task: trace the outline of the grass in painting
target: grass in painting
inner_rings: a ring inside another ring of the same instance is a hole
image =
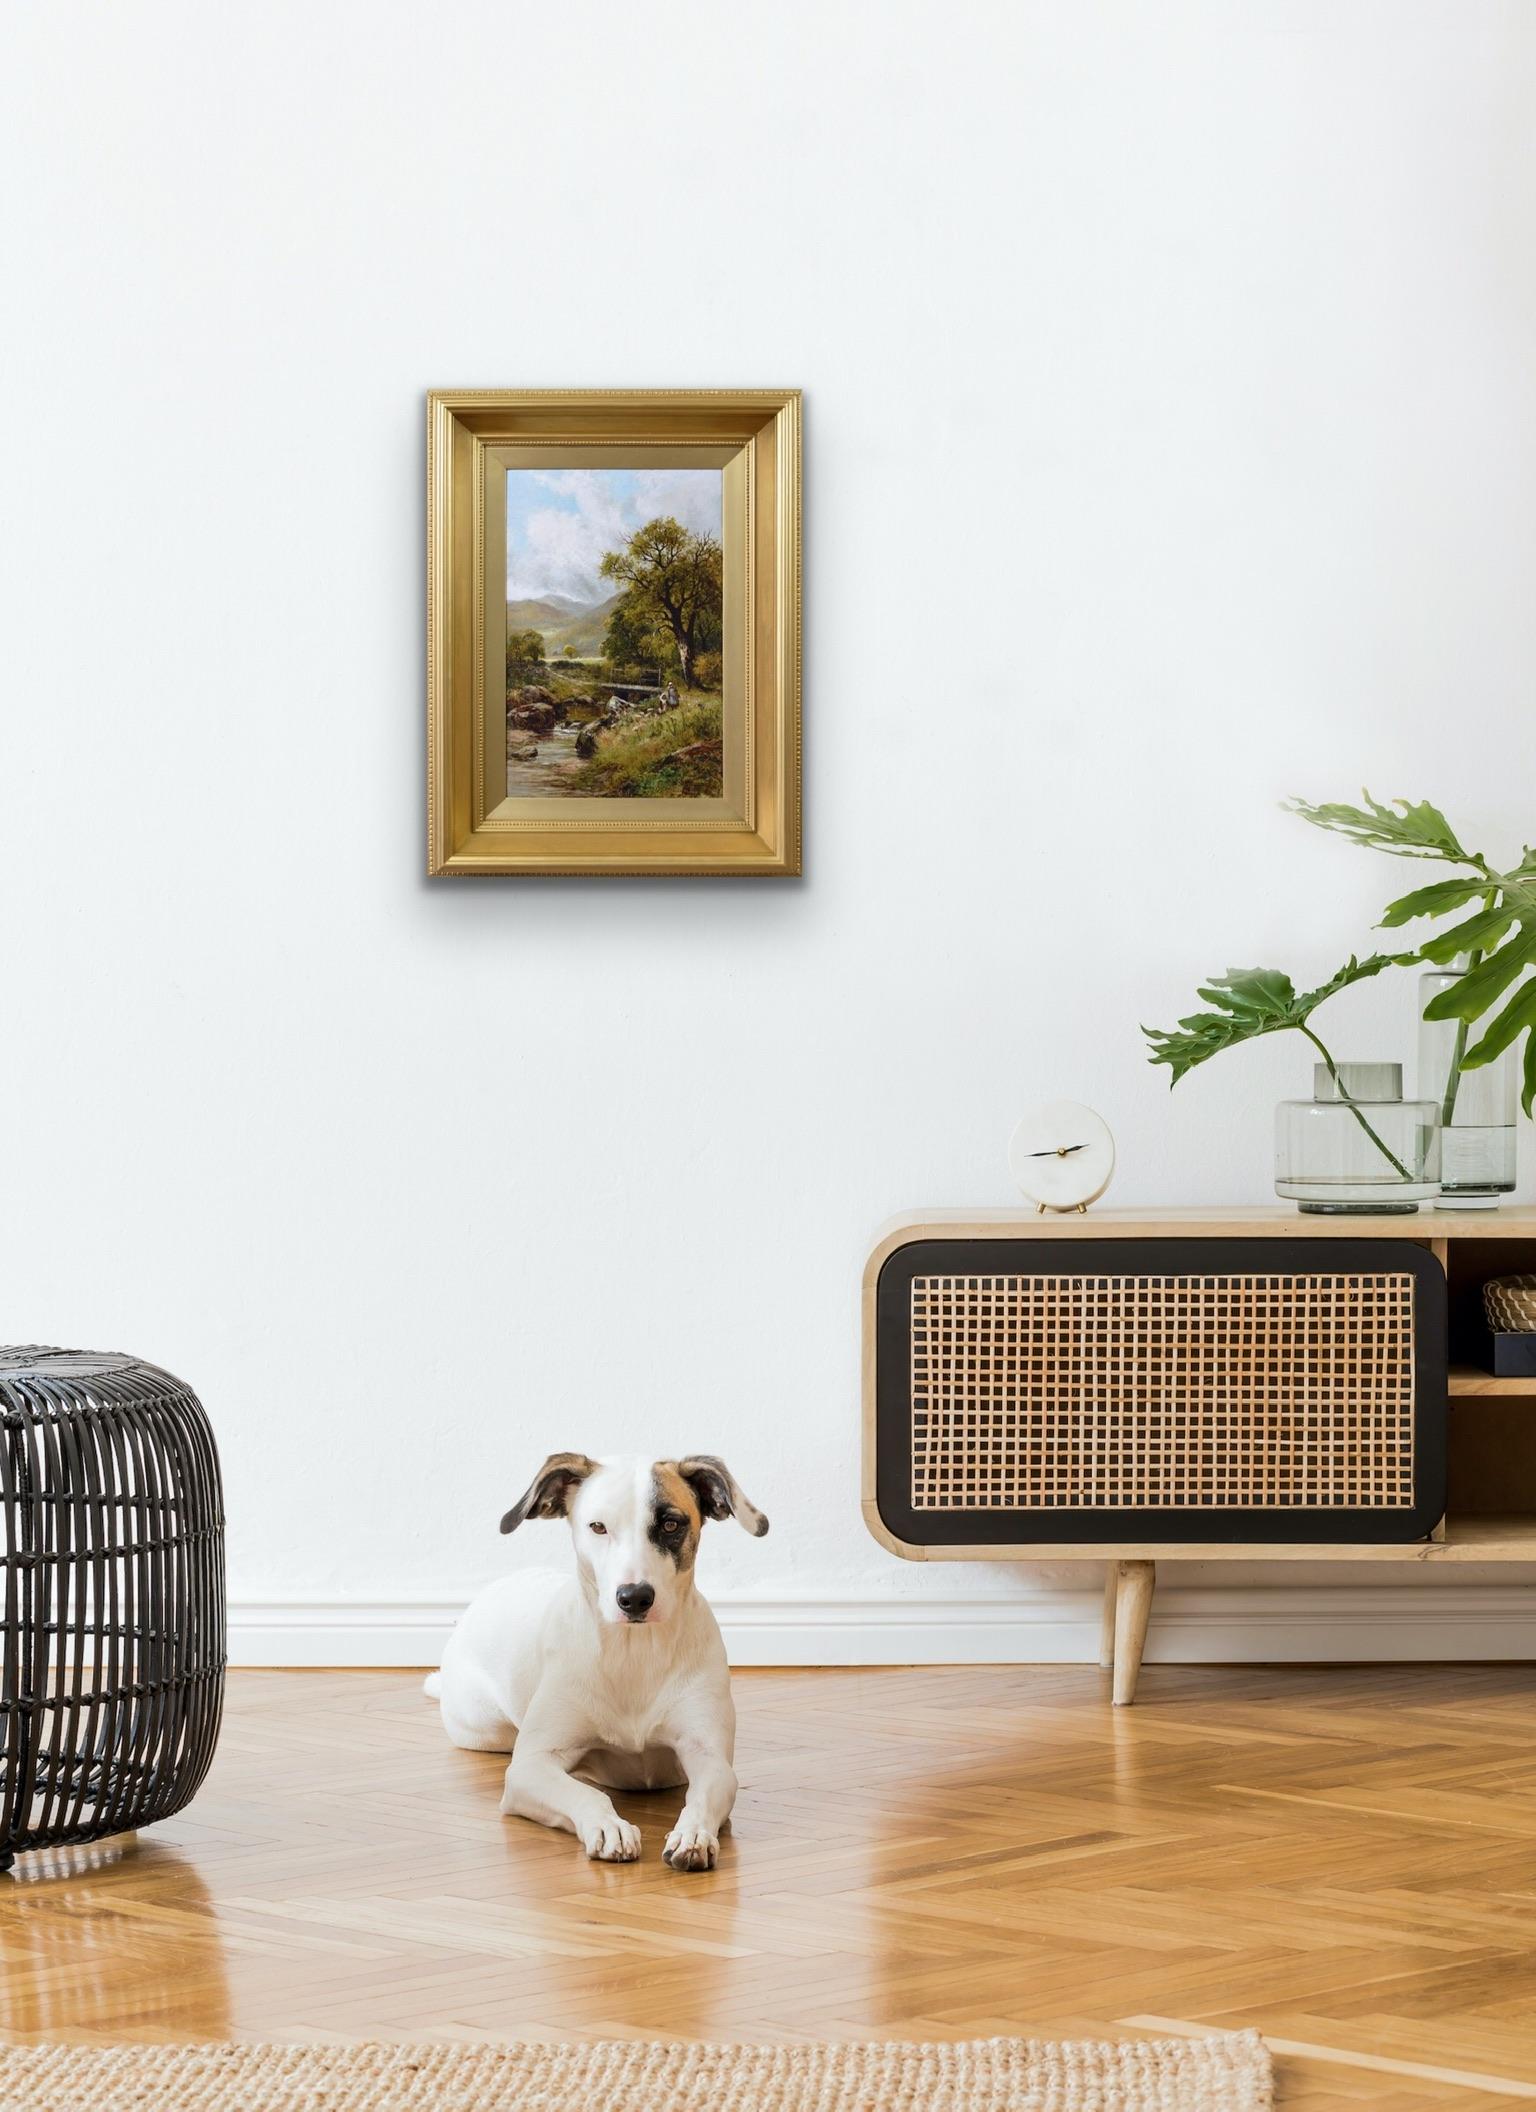
[[[722,792],[722,698],[716,693],[689,696],[673,708],[654,716],[638,716],[598,735],[596,752],[570,780],[570,792],[585,797],[720,797]]]

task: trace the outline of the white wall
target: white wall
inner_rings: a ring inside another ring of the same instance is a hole
[[[37,4],[10,11],[0,127],[6,238],[3,811],[5,992],[0,1335],[144,1351],[195,1382],[222,1438],[245,1648],[335,1653],[347,1621],[418,1634],[503,1561],[549,1556],[552,1537],[498,1541],[497,1515],[549,1447],[719,1449],[775,1520],[769,1541],[713,1533],[705,1575],[726,1600],[819,1606],[855,1653],[866,1602],[981,1597],[1078,1646],[1090,1609],[1037,1574],[904,1567],[865,1537],[856,1508],[856,1280],[872,1229],[898,1207],[1010,1200],[1003,1145],[1024,1102],[1065,1091],[1103,1108],[1120,1138],[1119,1204],[1262,1200],[1273,1102],[1308,1079],[1301,1046],[1261,1045],[1167,1092],[1136,1031],[1181,1011],[1197,976],[1238,960],[1329,973],[1405,875],[1280,815],[1283,793],[1431,795],[1491,850],[1530,834],[1536,658],[1536,13],[1513,4],[978,4],[593,0],[589,6]],[[802,384],[807,392],[807,858],[803,884],[423,880],[423,393],[429,385]],[[1357,992],[1333,1016],[1346,1054],[1405,1050],[1412,1002],[1402,982]],[[1263,1598],[1215,1594],[1223,1654],[1266,1654]],[[1386,1635],[1379,1576],[1359,1635]]]

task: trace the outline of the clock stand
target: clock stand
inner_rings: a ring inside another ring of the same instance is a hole
[[[1194,1560],[1498,1566],[1536,1563],[1536,1378],[1493,1375],[1482,1338],[1481,1287],[1490,1277],[1536,1270],[1536,1210],[1428,1211],[1398,1216],[1315,1216],[1277,1209],[1141,1212],[1106,1210],[1044,1218],[1034,1212],[941,1210],[904,1216],[885,1229],[868,1260],[863,1285],[863,1513],[873,1537],[903,1559],[1067,1562],[1102,1566],[1105,1581],[1100,1657],[1121,1706],[1135,1695],[1159,1565]]]

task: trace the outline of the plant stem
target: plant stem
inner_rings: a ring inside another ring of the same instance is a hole
[[[1462,1060],[1465,1053],[1468,1035],[1468,1022],[1461,1020],[1457,1025],[1448,1078],[1441,1109],[1441,1131],[1449,1128],[1452,1124],[1458,1091]]]
[[[1451,1126],[1459,1088],[1462,1061],[1467,1046],[1469,1022],[1462,1018],[1457,1025],[1448,1077],[1443,1098],[1441,1113],[1441,1131]],[[1473,950],[1468,957],[1468,974],[1479,965],[1483,957],[1482,950]],[[1492,908],[1498,898],[1498,890],[1492,890],[1483,897],[1485,907]]]
[[[1336,1064],[1329,1051],[1310,1027],[1303,1024],[1298,1029],[1313,1043],[1322,1057],[1341,1100],[1349,1107],[1360,1127],[1406,1183],[1411,1183],[1414,1177],[1379,1136],[1358,1106],[1342,1085]]]
[[[1450,1065],[1441,1108],[1441,1126],[1443,1131],[1451,1126],[1459,1088],[1462,1061],[1467,1046],[1469,1022],[1462,1018],[1457,1024]],[[1468,972],[1477,967],[1483,958],[1481,951],[1473,951],[1468,957]]]

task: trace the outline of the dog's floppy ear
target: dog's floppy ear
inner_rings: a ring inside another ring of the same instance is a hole
[[[529,1517],[553,1519],[567,1515],[572,1494],[584,1479],[596,1470],[597,1463],[584,1454],[565,1452],[549,1456],[528,1488],[501,1520],[500,1531],[508,1535]]]
[[[679,1461],[679,1471],[692,1489],[705,1517],[719,1521],[733,1514],[742,1526],[757,1538],[769,1531],[769,1520],[746,1497],[733,1475],[722,1460],[712,1455],[691,1455]]]

